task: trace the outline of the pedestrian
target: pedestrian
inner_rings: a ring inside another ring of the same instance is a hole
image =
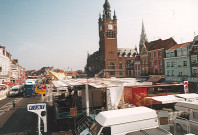
[[[16,100],[12,100],[13,104],[13,107],[15,111]]]

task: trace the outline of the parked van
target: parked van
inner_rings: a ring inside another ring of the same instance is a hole
[[[23,86],[22,85],[17,85],[13,87],[12,88],[10,91],[10,96],[18,96],[23,93],[22,92]]]
[[[174,121],[174,123],[178,132],[178,130],[184,130],[188,132],[186,133],[193,133],[198,134],[198,100],[193,100],[195,101],[181,101],[177,103],[176,102],[175,108],[176,110],[181,111],[183,112],[177,117],[176,118]]]
[[[91,127],[80,134],[83,135],[83,134],[98,135],[102,134],[105,135],[146,135],[172,135],[171,133],[165,130],[160,128],[158,122],[157,114],[155,110],[145,107],[136,107],[132,108],[122,109],[117,110],[107,111],[101,112],[95,117],[96,123],[93,123]]]

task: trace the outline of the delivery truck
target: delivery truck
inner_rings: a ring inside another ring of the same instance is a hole
[[[95,135],[102,135],[100,134],[107,135],[172,135],[171,133],[165,130],[160,128],[158,122],[157,114],[155,110],[145,107],[135,107],[133,108],[121,109],[101,112],[96,116],[95,121],[91,126],[83,131],[80,135],[86,134]]]
[[[24,89],[23,93],[24,97],[28,96],[32,96],[32,98],[35,94],[35,89],[37,85],[38,80],[36,79],[27,79],[25,85],[24,84]]]

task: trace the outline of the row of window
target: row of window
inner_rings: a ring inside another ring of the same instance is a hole
[[[106,31],[107,37],[108,38],[115,38],[116,37],[116,33],[113,31],[108,31],[107,33]]]
[[[175,72],[176,74],[175,70],[167,70],[167,76],[175,76],[176,75]],[[187,70],[184,70],[184,73],[181,71],[178,72],[178,76],[188,75],[187,74]]]
[[[187,50],[181,50],[183,51],[179,50],[177,51],[171,52],[167,52],[166,54],[166,58],[172,57],[183,56],[187,56]]]
[[[125,65],[126,69],[127,68],[133,67],[133,63],[129,62],[128,61]],[[110,63],[108,67],[110,68],[108,69],[115,69],[115,64],[114,63]],[[136,65],[135,67],[135,71],[136,70],[140,69],[140,65]],[[122,69],[123,65],[122,67],[122,63],[119,63],[119,69]]]
[[[162,52],[160,51],[156,52],[152,53],[153,52],[149,53],[150,58],[151,57],[152,58],[154,54],[155,59],[157,57],[161,57],[162,56]]]
[[[173,62],[167,62],[167,67],[176,67],[176,63],[172,61]],[[187,66],[187,61],[183,61],[183,65],[184,67]],[[179,67],[183,66],[181,65],[181,61],[178,61],[178,67]]]

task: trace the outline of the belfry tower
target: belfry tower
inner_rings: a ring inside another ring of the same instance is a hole
[[[105,2],[103,6],[103,12],[102,17],[100,13],[98,21],[99,29],[99,51],[101,63],[101,69],[104,69],[106,72],[110,64],[112,67],[112,69],[115,69],[116,65],[115,61],[116,62],[118,58],[117,45],[117,19],[115,11],[114,12],[113,19],[111,16],[111,12],[110,5],[108,1],[109,0],[105,0]],[[112,74],[112,75],[116,73],[111,72]]]

